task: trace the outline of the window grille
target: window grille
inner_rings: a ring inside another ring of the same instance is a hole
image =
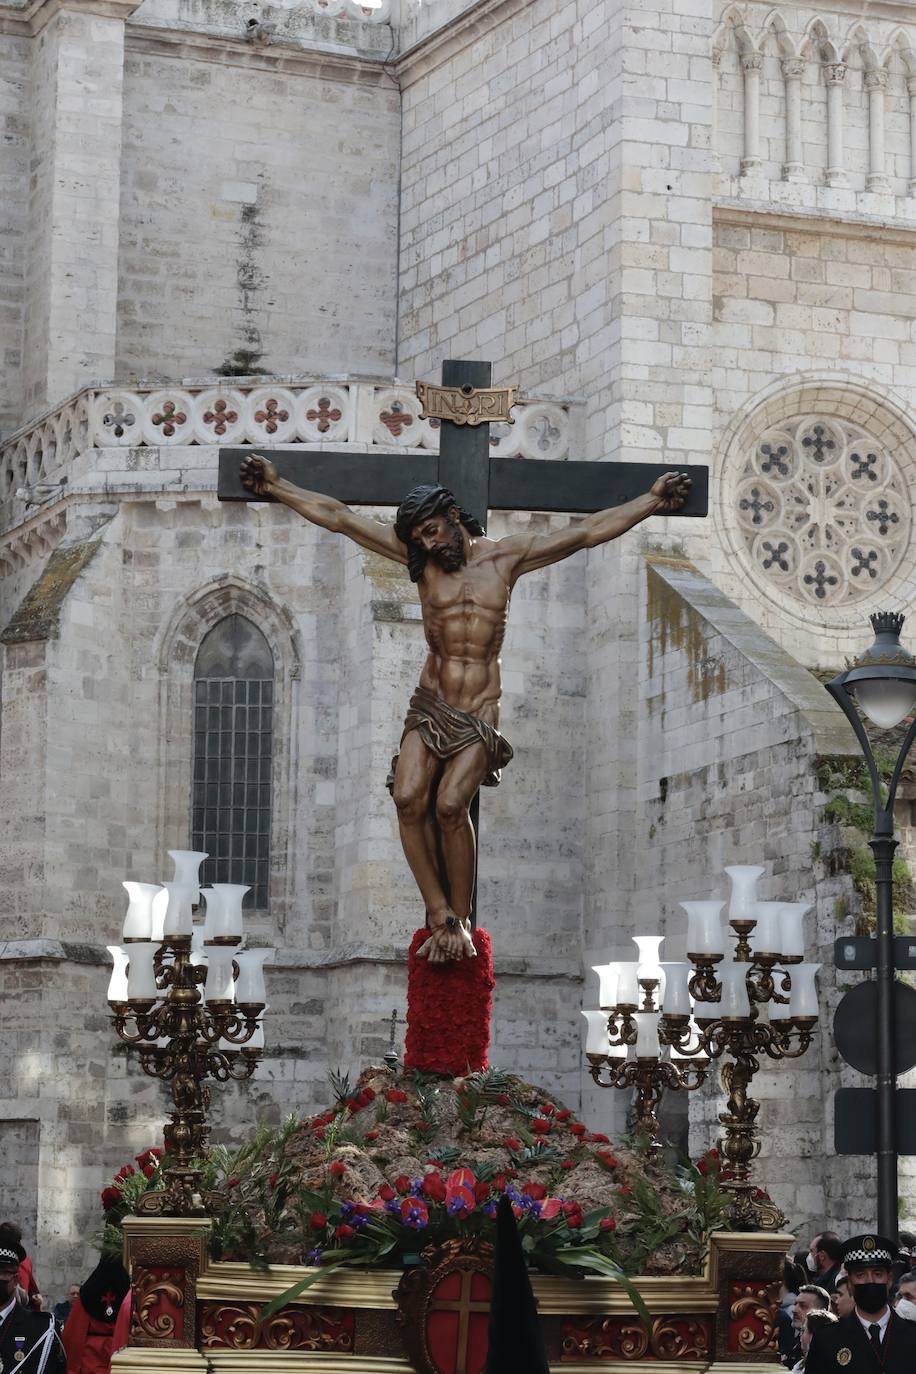
[[[191,848],[209,853],[201,871],[203,883],[228,882],[250,885],[245,904],[262,909],[267,908],[270,862],[271,783],[274,669],[272,652],[262,632],[245,617],[235,614],[225,617],[208,632],[199,648],[194,671],[194,725],[192,822]]]

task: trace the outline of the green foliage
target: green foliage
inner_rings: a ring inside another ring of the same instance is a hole
[[[335,1101],[341,1106],[353,1095],[353,1087],[347,1072],[342,1073],[338,1070],[329,1070],[328,1081]]]
[[[834,872],[848,872],[861,903],[861,916],[856,925],[856,933],[862,935],[872,932],[875,928],[876,898],[875,861],[867,842],[873,831],[874,815],[870,778],[864,759],[829,756],[817,760],[817,778],[820,789],[829,794],[824,810],[824,820],[846,827],[861,834],[863,842],[848,848],[837,848],[830,857]],[[907,913],[916,909],[916,883],[905,859],[898,857],[893,862],[894,926],[898,933],[908,933]],[[882,787],[882,799],[886,801],[887,789],[896,761],[895,755],[887,750],[875,749],[875,761]],[[849,914],[846,899],[838,897],[834,909],[836,920],[840,924]]]

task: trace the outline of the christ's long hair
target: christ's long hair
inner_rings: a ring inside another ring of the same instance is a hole
[[[470,534],[480,536],[484,534],[484,529],[478,520],[467,511],[459,507],[453,494],[441,485],[423,484],[412,489],[398,507],[394,528],[398,539],[406,546],[408,573],[415,584],[422,576],[428,557],[426,551],[409,537],[413,528],[424,521],[447,512],[452,507],[457,508],[459,522]]]

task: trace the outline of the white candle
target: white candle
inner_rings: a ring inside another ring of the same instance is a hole
[[[592,966],[592,970],[599,976],[599,994],[598,998],[599,1006],[609,1010],[617,1004],[618,966],[615,962],[608,965]]]
[[[688,984],[692,969],[686,962],[666,962],[661,966],[665,975],[665,988],[662,1006],[665,1013],[678,1016],[690,1014],[691,1004]]]
[[[231,948],[211,947],[207,960],[207,974],[204,991],[204,997],[207,1002],[218,1000],[231,1002],[235,1000],[235,980],[233,974],[233,952]]]
[[[653,980],[660,983],[662,977],[662,967],[659,961],[660,947],[664,940],[663,936],[638,936],[632,938],[639,952],[637,974],[638,979]]]
[[[751,943],[754,954],[774,955],[781,953],[781,939],[780,916],[784,903],[780,902],[758,902],[755,907],[757,924],[751,935]]]
[[[602,1010],[582,1010],[580,1014],[585,1018],[587,1023],[586,1044],[586,1053],[605,1056],[609,1053],[608,1018],[607,1013]]]
[[[810,908],[811,903],[784,903],[779,916],[780,934],[780,953],[785,957],[803,957],[805,952],[803,918]]]
[[[815,978],[822,965],[804,962],[790,968],[791,984],[789,1014],[793,1017],[818,1017],[818,1004]]]
[[[159,995],[155,977],[154,962],[159,946],[152,942],[139,942],[131,945],[129,951],[128,986],[128,1000],[156,1000]]]
[[[129,950],[119,946],[107,946],[107,951],[112,956],[113,967],[108,987],[107,998],[108,1002],[126,1002],[128,997],[128,985],[127,968],[130,956]]]
[[[236,1000],[238,1004],[266,1004],[266,993],[263,966],[265,962],[273,957],[274,949],[253,949],[239,952],[234,955],[239,971],[236,983]]]
[[[165,912],[163,926],[164,939],[174,936],[190,936],[193,930],[192,911],[193,889],[185,884],[177,882],[169,882],[162,884],[168,894],[168,902]]]
[[[659,1012],[635,1012],[634,1017],[637,1028],[637,1040],[635,1050],[637,1059],[657,1059],[660,1054],[660,1045],[658,1028],[659,1018]]]
[[[245,895],[250,891],[250,887],[246,885],[223,883],[213,883],[210,889],[204,889],[207,905],[206,911],[205,940],[217,938],[241,938],[243,931],[242,901]]]
[[[199,868],[208,855],[203,852],[176,850],[168,852],[174,863],[175,872],[173,881],[183,886],[189,887],[192,893],[191,900],[192,904],[199,903]]]
[[[639,1005],[640,999],[640,990],[637,977],[638,964],[634,961],[623,961],[618,964],[617,1007],[624,1006],[635,1007]]]
[[[129,903],[122,927],[122,940],[150,940],[152,936],[152,900],[160,890],[158,884],[124,881],[122,885],[129,895]]]
[[[717,973],[721,983],[721,997],[719,1007],[719,1016],[726,1018],[748,1018],[750,1014],[750,1005],[746,981],[750,965],[745,962],[736,962],[727,959],[718,966]]]
[[[687,951],[689,955],[723,955],[725,947],[725,941],[722,929],[721,914],[724,905],[724,901],[690,901],[679,904],[687,912],[688,920]]]

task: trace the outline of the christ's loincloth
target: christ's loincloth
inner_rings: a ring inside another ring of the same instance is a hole
[[[510,762],[514,752],[506,739],[490,724],[466,712],[448,705],[432,692],[419,686],[411,697],[400,745],[410,732],[416,730],[427,748],[440,760],[448,760],[467,748],[482,743],[486,753],[487,772],[482,785],[495,787],[500,781],[500,770]],[[394,755],[387,783],[389,789],[393,789],[394,777],[399,755]]]

